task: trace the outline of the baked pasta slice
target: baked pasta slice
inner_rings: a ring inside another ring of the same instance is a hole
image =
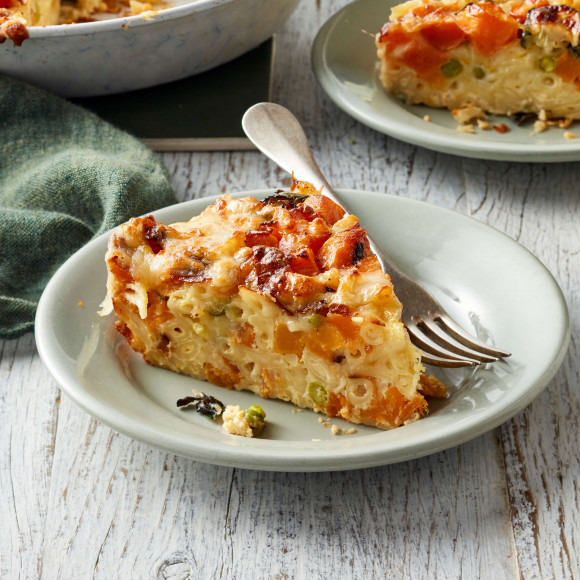
[[[389,19],[376,38],[380,67],[380,78],[386,89],[411,103],[454,109],[470,106],[481,108],[485,112],[497,114],[538,113],[545,111],[550,118],[580,119],[580,25],[578,11],[580,3],[573,1],[558,4],[550,0],[519,0],[470,2],[466,0],[413,0],[393,8]]]
[[[419,351],[412,345],[400,318],[402,308],[389,280],[370,251],[367,236],[354,216],[345,216],[341,208],[306,184],[294,183],[295,188],[313,195],[278,193],[261,201],[250,197],[236,199],[225,195],[188,222],[162,226],[151,216],[133,219],[119,228],[110,239],[106,260],[108,268],[108,293],[118,319],[117,329],[148,363],[205,380],[228,389],[246,389],[266,398],[280,399],[333,416],[386,429],[414,421],[428,410],[423,393],[446,396],[446,389],[434,379],[424,376]]]

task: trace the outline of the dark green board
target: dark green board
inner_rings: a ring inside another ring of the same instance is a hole
[[[167,150],[249,148],[249,142],[245,137],[241,125],[241,118],[248,108],[258,102],[269,101],[271,96],[271,81],[274,53],[274,39],[272,38],[246,54],[213,70],[178,81],[146,89],[116,95],[73,99],[76,103],[92,111],[104,119],[150,144],[154,149]]]

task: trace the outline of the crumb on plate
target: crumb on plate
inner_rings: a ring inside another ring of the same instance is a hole
[[[472,124],[462,125],[461,124],[456,127],[458,131],[470,134],[474,133],[474,127]]]
[[[500,123],[502,124],[494,125],[493,124],[493,129],[497,132],[501,134],[503,134],[509,132],[510,129],[509,128],[506,123]]]
[[[455,120],[461,125],[469,125],[474,121],[478,119],[486,119],[486,115],[484,111],[479,107],[471,105],[466,106],[454,109],[451,112]]]
[[[225,431],[231,434],[246,437],[254,437],[253,431],[247,420],[245,411],[238,405],[227,405],[222,415],[223,421],[223,427]]]
[[[257,405],[253,405],[244,411],[239,405],[227,405],[224,410],[222,417],[224,430],[230,434],[247,437],[252,437],[259,436],[263,430],[265,425],[265,419],[266,415],[261,406]]]

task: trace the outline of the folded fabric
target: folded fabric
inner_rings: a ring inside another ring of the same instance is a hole
[[[96,236],[132,217],[176,202],[166,169],[158,157],[133,137],[117,129],[76,105],[23,83],[0,76],[0,338],[13,338],[33,329],[35,311],[42,291],[59,266],[78,249]]]

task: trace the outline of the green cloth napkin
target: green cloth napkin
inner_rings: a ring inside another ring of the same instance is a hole
[[[73,253],[93,238],[130,218],[176,202],[169,180],[168,172],[158,157],[133,137],[118,130],[92,114],[62,99],[20,82],[0,76],[0,337],[11,339],[33,329],[35,311],[42,291],[59,266]]]

